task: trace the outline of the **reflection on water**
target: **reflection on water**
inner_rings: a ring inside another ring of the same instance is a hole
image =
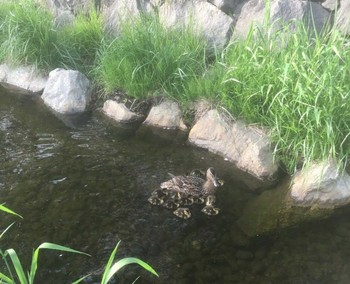
[[[157,279],[135,266],[124,269],[118,276],[119,283],[131,283],[137,276],[142,275],[137,283],[349,283],[350,259],[350,224],[345,211],[329,220],[281,232],[277,235],[248,240],[235,224],[248,200],[255,196],[251,189],[259,186],[256,180],[238,171],[226,161],[199,149],[187,145],[185,136],[174,133],[154,132],[146,128],[136,129],[120,127],[97,113],[78,123],[74,123],[74,128],[69,127],[43,107],[39,98],[9,94],[0,89],[0,203],[6,202],[7,206],[24,216],[23,221],[10,216],[1,216],[1,229],[16,219],[15,224],[2,240],[2,247],[13,247],[27,265],[33,248],[46,241],[68,246],[89,253],[90,257],[47,251],[41,253],[37,283],[70,283],[83,275],[90,274],[85,283],[97,283],[104,265],[117,242],[122,240],[117,257],[134,256],[146,260],[159,272],[161,278]],[[195,168],[206,168],[213,165],[226,184],[217,193],[217,205],[221,210],[218,216],[208,216],[201,213],[199,206],[191,209],[193,217],[186,221],[179,219],[166,209],[152,206],[146,201],[150,192],[168,177],[166,173],[183,174]]]

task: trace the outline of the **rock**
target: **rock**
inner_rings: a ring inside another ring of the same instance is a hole
[[[231,27],[233,23],[233,19],[211,4],[207,2],[198,0],[190,1],[176,0],[178,1],[166,1],[159,9],[159,17],[161,22],[167,27],[183,28],[187,26],[193,27],[195,31],[206,38],[210,47],[214,47],[220,49],[224,47],[228,41],[231,34]]]
[[[152,11],[152,6],[150,2],[146,0],[119,0],[114,2],[111,6],[103,10],[103,14],[105,26],[106,30],[110,33],[116,36],[119,34],[120,28],[120,23],[124,21],[129,20],[129,21],[133,18],[140,16],[141,13],[146,13]]]
[[[330,11],[334,11],[338,9],[339,4],[339,0],[327,0],[321,3],[322,7],[323,7],[328,10]]]
[[[89,102],[91,98],[91,93],[89,80],[83,74],[78,71],[70,70],[66,70],[59,68],[50,72],[48,80],[42,96],[44,103],[56,111],[60,113],[67,114],[79,113],[85,111]]]
[[[194,144],[200,147],[205,148],[226,158],[237,165],[241,169],[250,173],[261,179],[269,179],[274,177],[278,169],[278,165],[274,162],[273,155],[267,136],[253,128],[245,126],[242,122],[236,122],[230,123],[223,119],[217,110],[210,110],[198,120],[189,133],[189,141]]]
[[[103,107],[103,111],[106,115],[119,122],[125,123],[130,122],[138,121],[143,119],[143,116],[137,114],[129,110],[123,103],[119,103],[115,101],[111,100],[108,100],[104,103]]]
[[[13,68],[3,63],[0,67],[0,83],[4,83],[11,86],[21,89],[27,92],[37,93],[41,93],[44,89],[46,85],[47,81],[47,76],[40,74],[38,70],[33,66],[25,66]]]
[[[280,31],[287,23],[292,32],[295,28],[295,20],[304,22],[312,33],[315,27],[316,31],[320,32],[328,21],[330,14],[329,12],[322,8],[320,4],[308,1],[292,0],[272,0],[270,4],[270,17],[269,21],[272,25],[272,31]],[[252,25],[259,26],[263,26],[267,14],[266,11],[266,1],[262,0],[247,0],[241,7],[241,12],[237,20],[233,35],[233,39],[240,38],[246,38]]]
[[[264,192],[255,198],[248,202],[237,222],[238,225],[247,236],[252,237],[264,235],[305,222],[327,218],[333,213],[333,210],[329,208],[307,207],[298,207],[294,206],[289,193],[290,187],[289,181],[286,181],[275,188]]]
[[[291,184],[290,196],[291,196],[294,205],[303,206],[314,206],[322,208],[336,207],[350,203],[350,176],[345,172],[340,172],[337,167],[335,161],[325,161],[310,166],[296,173],[293,178]]]
[[[350,17],[349,19],[350,11],[350,0],[341,0],[340,3],[340,7],[338,11],[337,10],[337,15],[335,21],[336,25],[340,30],[340,31],[346,35],[350,35]]]
[[[232,15],[237,12],[237,10],[236,8],[245,0],[208,0],[208,1],[217,7],[222,11],[228,15]]]
[[[145,121],[143,122],[144,124],[169,129],[175,129],[186,130],[187,128],[182,119],[182,113],[177,103],[169,101],[163,101],[162,103],[156,106],[152,107]]]

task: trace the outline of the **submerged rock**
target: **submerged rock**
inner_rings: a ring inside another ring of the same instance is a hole
[[[274,161],[273,154],[270,146],[270,142],[266,135],[251,127],[246,126],[240,122],[228,122],[221,116],[217,110],[210,110],[200,118],[190,131],[189,136],[189,141],[197,146],[208,149],[213,152],[219,154],[230,161],[235,163],[239,168],[252,174],[262,179],[272,179],[278,171],[278,164]]]
[[[310,166],[296,173],[293,178],[291,184],[290,195],[294,204],[298,206],[310,206],[323,208],[336,207],[350,203],[350,177],[346,172],[342,172],[339,170],[335,161],[325,161]]]
[[[22,66],[13,68],[3,63],[0,67],[0,83],[14,87],[20,89],[24,91],[35,93],[39,93],[43,92],[47,82],[48,78],[42,74],[40,74],[38,70],[33,66]]]
[[[322,219],[328,217],[333,213],[332,209],[313,207],[298,207],[294,206],[289,193],[289,180],[276,188],[264,192],[249,202],[244,209],[242,214],[237,223],[245,234],[250,237],[267,234],[305,222],[315,220]]]
[[[175,129],[186,130],[187,128],[182,119],[182,113],[179,106],[176,102],[168,101],[164,101],[156,106],[152,107],[144,123],[144,124],[163,128],[170,129]]]
[[[66,70],[59,68],[50,72],[48,81],[42,96],[41,96],[45,104],[50,107],[54,110],[60,113],[67,114],[71,114],[83,112],[85,111],[89,102],[91,98],[91,93],[89,80],[83,74],[78,71],[70,70]]]
[[[115,120],[119,122],[125,123],[138,121],[143,119],[144,117],[143,116],[133,112],[128,109],[123,103],[119,103],[115,101],[111,100],[107,100],[104,104],[102,109],[105,114]]]

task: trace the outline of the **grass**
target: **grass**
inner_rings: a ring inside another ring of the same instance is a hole
[[[220,104],[226,108],[233,116],[242,118],[247,122],[269,127],[277,157],[283,161],[289,173],[293,173],[299,165],[307,165],[311,162],[331,158],[336,158],[346,162],[349,153],[350,109],[349,99],[350,95],[350,51],[343,37],[335,30],[311,40],[302,24],[293,36],[287,35],[288,41],[283,42],[283,33],[269,39],[265,33],[261,38],[252,37],[253,33],[245,40],[232,43],[225,51],[220,61],[215,64],[203,82],[197,82],[200,87],[205,86],[210,92],[214,92]]]
[[[196,36],[191,29],[165,29],[154,15],[143,16],[131,22],[125,22],[120,25],[120,35],[113,40],[104,32],[101,16],[93,10],[87,15],[78,15],[72,25],[55,29],[51,15],[36,6],[33,0],[23,0],[18,3],[14,1],[0,3],[0,61],[5,61],[36,64],[48,70],[58,67],[74,68],[88,75],[109,94],[118,89],[125,91],[128,95],[138,98],[163,94],[171,97],[185,105],[189,102],[203,98],[226,109],[234,117],[241,118],[247,122],[269,127],[276,157],[284,163],[288,172],[292,174],[300,166],[306,165],[313,161],[335,158],[346,164],[349,153],[350,97],[350,54],[349,43],[335,30],[310,39],[310,33],[300,24],[294,24],[294,32],[284,33],[283,28],[276,34],[267,29],[263,30],[252,30],[247,39],[234,41],[225,50],[210,54],[203,38]]]
[[[206,45],[202,38],[195,36],[193,32],[189,29],[182,30],[168,29],[164,28],[155,16],[144,16],[132,22],[126,22],[121,25],[121,35],[103,49],[100,56],[100,61],[96,72],[98,80],[108,92],[118,89],[122,89],[130,95],[138,98],[165,92],[174,96],[178,96],[183,91],[183,83],[190,78],[197,76],[205,71],[206,50]]]

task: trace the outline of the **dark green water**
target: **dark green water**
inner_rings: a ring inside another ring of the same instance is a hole
[[[186,137],[178,133],[154,132],[147,128],[135,129],[121,128],[98,113],[90,114],[83,118],[64,123],[43,106],[38,98],[5,92],[0,88],[0,201],[23,216],[23,220],[1,213],[0,227],[4,228],[13,221],[17,221],[1,241],[1,248],[14,248],[27,266],[33,249],[43,242],[51,242],[71,247],[89,253],[90,257],[42,250],[36,283],[70,283],[84,275],[91,274],[84,283],[98,283],[104,265],[117,242],[122,240],[117,257],[133,256],[141,258],[153,266],[160,275],[159,280],[135,266],[130,266],[120,272],[115,283],[132,283],[137,276],[142,275],[137,283],[350,283],[350,231],[349,210],[344,210],[328,220],[309,224],[281,232],[272,236],[250,240],[245,238],[235,224],[247,202],[255,196],[251,189],[260,186],[257,181],[236,169],[221,158],[186,144]],[[192,209],[193,217],[186,221],[179,219],[166,209],[151,206],[147,201],[150,192],[168,177],[167,173],[181,174],[196,168],[206,168],[213,165],[225,183],[217,195],[217,206],[221,208],[220,215],[212,217],[200,213],[200,207]]]

